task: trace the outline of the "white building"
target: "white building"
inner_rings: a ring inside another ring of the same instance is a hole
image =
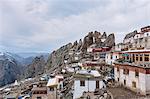
[[[112,50],[106,53],[105,62],[110,65],[114,65],[113,62],[114,64],[115,60],[122,58],[121,55],[122,52],[121,51],[124,45],[123,43],[120,43],[116,45],[111,49]]]
[[[114,72],[115,80],[126,87],[136,92],[140,92],[139,93],[144,95],[149,94],[150,94],[150,82],[149,84],[150,80],[150,50],[130,50],[132,51],[127,51],[123,53],[127,55],[124,56],[124,60],[116,61],[115,63]]]
[[[146,48],[150,48],[150,26],[145,27],[141,28],[141,31],[134,36],[134,41],[132,45],[132,46],[134,49],[139,48],[137,49],[141,48],[140,49]],[[145,30],[145,28],[146,28],[146,29]],[[144,30],[143,31],[143,29],[144,29]]]
[[[122,58],[122,52],[120,51],[114,51],[106,53],[105,62],[110,65],[114,65],[114,62],[118,59]]]
[[[75,99],[80,98],[83,94],[83,92],[86,92],[90,91],[88,92],[93,92],[97,89],[105,88],[105,85],[101,78],[99,73],[97,72],[99,71],[92,71],[89,73],[86,71],[80,71],[73,77],[75,77],[74,84],[73,88],[74,86],[73,99]]]
[[[124,45],[123,51],[124,49],[124,51],[129,50],[139,49],[150,48],[150,26],[148,26],[141,28],[141,31],[139,32],[135,31],[130,33],[126,35],[123,41]]]

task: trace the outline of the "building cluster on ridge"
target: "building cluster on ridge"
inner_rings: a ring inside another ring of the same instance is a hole
[[[2,98],[10,99],[8,98],[15,99],[15,98],[22,99],[80,99],[113,99],[114,96],[108,88],[114,88],[120,86],[125,86],[121,88],[126,88],[141,95],[145,96],[150,94],[150,82],[149,84],[150,78],[150,26],[145,26],[139,31],[134,31],[126,35],[122,43],[115,44],[114,39],[114,33],[107,36],[105,32],[101,36],[100,32],[95,31],[95,33],[91,32],[85,37],[83,41],[76,42],[75,41],[73,45],[69,44],[64,47],[64,46],[59,50],[53,52],[52,58],[58,58],[54,54],[60,53],[63,49],[67,52],[62,52],[60,56],[63,60],[59,60],[50,61],[51,64],[55,62],[63,64],[60,66],[51,67],[51,69],[42,75],[22,81],[18,82],[16,80],[15,84],[1,88],[0,91],[2,95],[0,95],[0,99]],[[65,50],[67,48],[70,50]]]

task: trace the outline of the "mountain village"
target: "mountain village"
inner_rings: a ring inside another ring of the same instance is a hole
[[[115,44],[115,40],[113,40],[115,33],[111,34],[107,37],[105,31],[102,36],[98,31],[93,32],[89,32],[94,36],[86,36],[84,39],[84,47],[80,40],[78,45],[76,41],[71,48],[66,52],[62,52],[67,54],[58,56],[62,58],[60,65],[56,65],[49,68],[47,67],[43,73],[32,78],[28,78],[20,81],[16,81],[12,84],[7,85],[1,88],[0,89],[0,99],[138,99],[149,99],[150,97],[150,37],[150,26],[145,26],[147,27],[143,27],[138,31],[136,30],[127,34],[122,42],[122,43]],[[52,55],[51,58],[58,58]],[[91,43],[89,39],[92,39],[92,43]],[[78,47],[82,45],[82,48]],[[69,44],[65,46],[70,46]],[[58,53],[54,51],[53,53]],[[54,62],[50,62],[51,64]]]

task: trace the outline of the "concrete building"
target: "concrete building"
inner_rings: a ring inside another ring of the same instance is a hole
[[[115,80],[121,84],[122,85],[136,92],[143,94],[143,95],[150,94],[150,83],[149,85],[150,77],[150,26],[146,26],[146,27],[141,28],[140,32],[135,31],[130,33],[126,35],[123,41],[123,49],[122,47],[120,53],[119,57],[121,57],[115,61],[110,59],[106,59],[107,62],[109,60],[109,62],[107,63],[114,62],[114,74]],[[112,53],[107,54],[113,59],[113,56],[108,54],[110,54]],[[119,49],[120,51],[120,48]],[[117,59],[117,56],[116,57]]]
[[[121,51],[114,51],[106,53],[106,55],[105,62],[110,65],[115,65],[113,63],[118,59],[122,58],[122,56]]]
[[[47,95],[49,99],[57,99],[57,93],[58,79],[56,78],[52,78],[51,80],[50,78],[47,84]]]
[[[136,35],[134,37],[134,41],[132,45],[132,49],[139,49],[150,48],[150,26],[145,27],[141,28],[141,30],[138,34],[137,32]]]
[[[150,94],[150,82],[149,84],[150,78],[150,50],[133,50],[129,51],[124,51],[122,55],[123,55],[124,58],[119,60],[114,63],[115,64],[114,71],[115,80],[121,84],[122,85],[136,92],[140,92],[139,93],[144,95],[149,94]]]
[[[101,62],[104,62],[105,61],[106,53],[112,49],[108,47],[104,47],[102,48],[93,48],[92,52],[94,56],[94,60]]]
[[[49,99],[47,96],[47,88],[45,87],[33,87],[32,90],[32,99]]]
[[[139,49],[150,48],[150,26],[148,26],[141,28],[141,30],[142,31],[138,32],[136,30],[132,32],[127,34],[124,39],[123,41],[124,45],[124,49],[123,47],[122,51],[132,50]]]
[[[113,46],[111,50],[110,51],[106,53],[105,62],[110,65],[114,65],[113,62],[114,64],[115,60],[122,58],[121,52],[122,53],[121,51],[124,46],[124,44],[122,43],[118,43],[117,45]]]
[[[100,75],[98,72],[99,71],[92,71],[88,72],[87,70],[81,70],[83,71],[79,71],[76,75],[74,75],[75,80],[74,78],[74,84],[73,88],[74,86],[73,99],[75,99],[80,98],[83,94],[85,92],[94,92],[96,90],[103,88],[105,88],[105,84],[104,84]]]

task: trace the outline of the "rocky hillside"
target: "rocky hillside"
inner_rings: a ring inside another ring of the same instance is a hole
[[[45,65],[45,61],[47,60],[48,54],[44,54],[44,56],[42,57],[38,56],[40,57],[35,57],[33,56],[25,58],[20,56],[17,54],[12,53],[8,52],[0,52],[0,86],[2,86],[13,82],[17,79],[21,79],[23,78],[33,76],[38,74],[36,73],[40,73],[44,71],[43,65],[44,67]],[[25,73],[26,71],[26,75],[22,75]],[[34,65],[36,64],[37,66]],[[37,55],[39,55],[38,53]],[[33,67],[34,66],[36,67]]]
[[[52,52],[49,57],[47,63],[47,67],[50,68],[56,66],[62,66],[64,64],[64,60],[67,60],[72,61],[72,57],[74,56],[76,52],[80,52],[84,57],[84,54],[86,54],[87,48],[94,44],[97,46],[95,47],[102,47],[106,46],[111,47],[115,45],[115,38],[114,34],[111,34],[107,36],[105,31],[102,35],[100,32],[94,31],[96,32],[89,32],[88,35],[86,35],[83,40],[83,42],[81,38],[78,43],[78,41],[76,41],[73,43],[69,43],[61,47],[57,50]],[[73,50],[73,54],[71,55],[68,53],[72,52]]]
[[[35,76],[43,73],[45,69],[46,63],[45,58],[44,60],[44,56],[39,56],[38,58],[38,56],[34,58],[32,62],[32,63],[27,66],[26,67],[24,72],[23,73],[21,78],[28,78],[35,77]]]
[[[35,58],[31,64],[27,66],[27,68],[24,75],[26,78],[29,77],[33,77],[44,72],[45,71],[47,71],[53,67],[65,66],[64,65],[64,60],[66,60],[70,63],[74,61],[74,57],[76,52],[80,52],[81,54],[81,58],[85,55],[88,47],[94,44],[97,46],[95,47],[102,47],[107,46],[112,47],[115,43],[115,39],[114,34],[110,34],[108,37],[105,31],[102,35],[100,32],[94,31],[96,32],[89,32],[88,35],[85,36],[83,40],[83,42],[81,38],[79,41],[72,42],[74,43],[69,43],[52,52],[49,56],[47,62],[45,63],[43,59],[39,58]],[[46,67],[45,65],[46,63]],[[43,70],[44,69],[46,70]]]
[[[12,83],[13,82],[18,78],[21,73],[21,71],[20,71],[22,67],[21,67],[19,62],[12,56],[11,55],[10,53],[2,53],[1,51],[0,58],[0,86],[2,86],[6,84]],[[19,57],[16,55],[15,55],[15,56]]]
[[[74,56],[75,58],[76,53],[80,53],[81,59],[86,56],[87,50],[87,48],[91,46],[91,45],[95,45],[97,47],[106,47],[104,46],[113,47],[111,46],[115,45],[115,39],[114,34],[107,35],[104,31],[104,33],[99,33],[101,32],[93,31],[95,32],[90,32],[85,36],[83,40],[81,39],[78,41],[73,42],[75,43],[69,43],[52,52],[46,61],[45,56],[40,56],[33,58],[34,57],[26,58],[22,58],[16,55],[12,55],[16,58],[13,58],[10,54],[9,52],[9,55],[2,55],[1,53],[0,62],[0,86],[3,85],[13,82],[16,79],[18,79],[18,74],[19,76],[20,74],[19,79],[25,78],[34,77],[41,74],[46,71],[54,67],[58,68],[56,67],[64,66],[65,59],[68,63],[74,62],[75,61]]]

